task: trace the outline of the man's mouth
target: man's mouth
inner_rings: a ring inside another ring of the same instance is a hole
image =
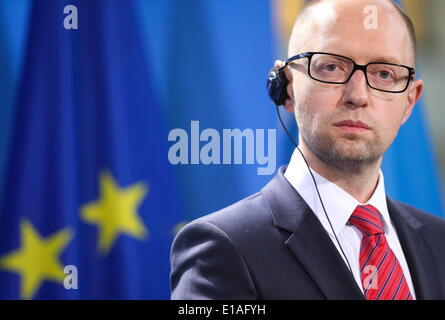
[[[335,123],[334,122],[334,126],[345,132],[350,133],[363,133],[369,131],[371,128],[365,123],[360,121],[346,120],[345,120]]]

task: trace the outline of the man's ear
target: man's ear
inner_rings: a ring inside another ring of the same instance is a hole
[[[292,82],[293,82],[292,72],[290,69],[289,64],[284,70],[286,77],[288,80],[288,84],[286,89],[287,91],[287,93],[290,98],[286,99],[285,103],[284,104],[284,108],[290,113],[294,113],[294,102]]]
[[[411,86],[408,93],[407,105],[404,116],[402,122],[403,125],[409,118],[415,105],[419,100],[422,94],[424,86],[424,81],[419,79],[414,81]]]

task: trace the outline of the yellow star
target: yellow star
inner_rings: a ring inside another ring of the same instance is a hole
[[[63,270],[63,266],[59,260],[60,255],[72,238],[72,233],[68,227],[47,238],[42,238],[29,221],[23,219],[20,224],[21,234],[21,248],[5,256],[0,259],[0,268],[21,274],[21,285],[20,294],[22,299],[31,299],[34,295],[44,280],[50,280],[62,283],[65,277]]]
[[[140,240],[144,239],[149,234],[138,214],[137,209],[147,192],[147,187],[141,182],[125,188],[120,188],[109,173],[101,173],[99,178],[100,182],[100,198],[95,202],[85,204],[81,209],[81,218],[88,223],[96,224],[100,228],[99,233],[98,250],[104,254],[108,253],[116,240],[119,233],[124,233]]]

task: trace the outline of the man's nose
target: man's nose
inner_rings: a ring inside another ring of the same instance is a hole
[[[354,108],[367,107],[369,100],[369,94],[368,87],[365,75],[362,70],[356,70],[350,79],[345,85],[344,101],[344,105]]]

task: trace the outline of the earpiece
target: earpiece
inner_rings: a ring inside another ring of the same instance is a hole
[[[286,88],[289,82],[285,74],[284,69],[285,65],[284,67],[278,68],[275,67],[270,70],[269,75],[267,81],[267,90],[270,98],[277,106],[284,105],[286,99],[289,98]]]

